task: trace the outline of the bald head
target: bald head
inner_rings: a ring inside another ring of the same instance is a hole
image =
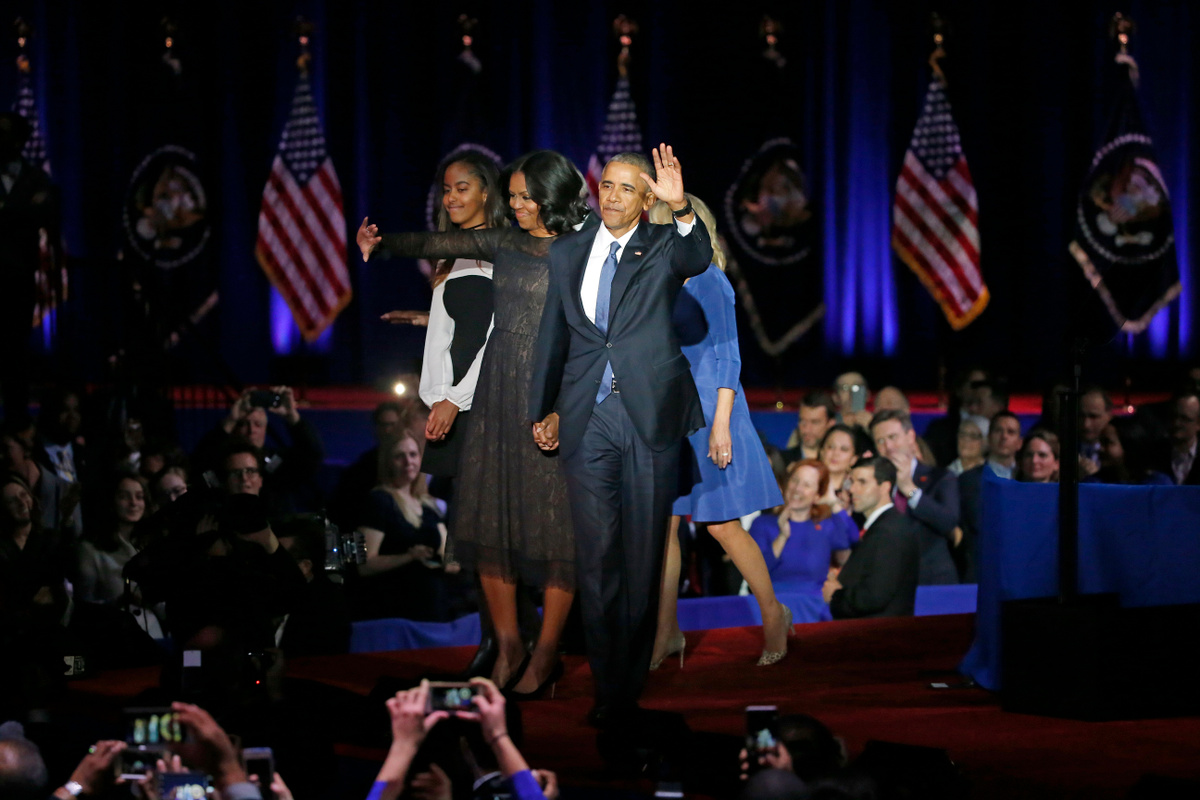
[[[44,797],[48,776],[46,765],[36,745],[25,739],[0,739],[0,796],[6,800],[39,800]]]

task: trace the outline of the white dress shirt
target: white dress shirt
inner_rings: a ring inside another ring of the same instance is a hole
[[[445,285],[451,280],[472,275],[492,279],[493,264],[472,259],[457,259],[444,280],[434,288],[425,343],[419,394],[422,401],[429,407],[440,401],[449,399],[460,411],[467,411],[471,408],[486,345],[480,348],[466,374],[455,385],[450,349],[455,327],[454,319],[447,313],[444,304]],[[494,320],[488,326],[487,339],[492,334]]]
[[[598,229],[587,261],[581,286],[580,295],[584,310],[590,321],[594,324],[600,277],[603,265],[609,254],[611,243],[615,241],[621,246],[617,253],[618,264],[625,253],[625,246],[637,229],[636,225],[619,238],[614,237],[602,223]],[[695,218],[690,223],[674,222],[680,234],[686,236],[691,232],[695,224]]]

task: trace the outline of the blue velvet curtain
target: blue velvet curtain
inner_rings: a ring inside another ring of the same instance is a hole
[[[293,87],[296,44],[288,29],[297,13],[314,20],[314,86],[345,197],[349,232],[368,214],[386,229],[420,228],[433,167],[444,153],[466,137],[511,158],[535,146],[559,149],[582,166],[594,146],[615,77],[611,18],[625,12],[641,24],[630,78],[647,142],[673,141],[684,158],[689,189],[719,201],[748,153],[730,146],[731,133],[755,120],[729,116],[746,78],[762,62],[757,23],[767,11],[785,24],[780,46],[799,90],[758,112],[782,117],[804,151],[820,232],[812,288],[827,304],[825,322],[781,358],[767,358],[743,335],[744,383],[822,384],[852,360],[876,379],[911,387],[933,385],[940,367],[988,360],[1031,389],[1059,376],[1074,324],[1089,312],[1084,284],[1066,251],[1077,184],[1105,121],[1103,74],[1109,6],[1077,0],[1052,4],[1027,0],[823,0],[739,4],[716,11],[665,1],[574,3],[467,0],[460,4],[309,0],[263,3],[25,0],[16,7],[38,27],[32,52],[55,175],[63,189],[74,295],[60,317],[60,337],[50,365],[73,377],[99,378],[105,356],[124,344],[128,277],[118,262],[120,205],[137,153],[135,122],[162,46],[157,21],[169,13],[179,19],[178,51],[204,114],[194,134],[209,175],[221,305],[177,359],[179,380],[219,378],[218,359],[245,381],[263,381],[286,364],[273,350],[268,285],[252,255],[260,197]],[[954,108],[980,199],[984,273],[993,295],[990,308],[965,331],[952,333],[924,289],[891,253],[890,212],[895,179],[928,78],[929,13],[936,8],[954,25],[946,66]],[[1162,379],[1164,365],[1195,356],[1192,232],[1200,225],[1192,194],[1199,183],[1196,84],[1199,10],[1186,0],[1130,0],[1125,9],[1139,24],[1132,48],[1142,67],[1141,102],[1172,196],[1184,294],[1144,335],[1095,347],[1088,371],[1098,381]],[[429,301],[428,286],[412,264],[365,265],[351,258],[356,299],[339,317],[326,352],[307,359],[308,380],[371,383],[418,370],[423,331],[385,327],[377,317],[391,308],[423,308]],[[463,10],[481,19],[474,49],[485,68],[473,89],[459,62],[456,17]],[[0,100],[12,96],[15,73],[0,65]]]

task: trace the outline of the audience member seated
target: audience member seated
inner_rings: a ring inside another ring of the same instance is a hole
[[[157,509],[161,509],[173,502],[188,491],[188,474],[186,468],[182,466],[167,466],[153,476],[149,485],[154,504]]]
[[[820,459],[829,473],[828,487],[818,502],[829,505],[833,511],[841,511],[850,507],[847,484],[850,470],[868,448],[867,438],[858,428],[854,428],[838,423],[827,432],[819,446]]]
[[[906,413],[910,413],[910,404],[905,394],[898,388],[894,386],[885,386],[876,393],[873,407],[875,411],[890,410],[902,411]]]
[[[835,778],[844,769],[849,759],[845,743],[820,721],[806,714],[786,714],[777,719],[777,745],[758,757],[759,766],[793,772],[806,786]],[[739,754],[743,779],[749,777],[749,761],[747,751],[743,749]]]
[[[425,477],[419,470],[421,459],[420,444],[411,432],[404,432],[398,437],[386,439],[380,446],[379,473],[382,481],[370,494],[359,530],[363,533],[367,552],[366,562],[358,566],[358,581],[355,613],[358,618],[402,617],[419,620],[441,620],[447,618],[450,599],[444,562],[445,527],[433,498],[428,494]]]
[[[34,429],[32,418],[26,417],[4,422],[1,435],[3,447],[0,451],[0,472],[12,472],[21,476],[30,488],[41,510],[42,524],[48,529],[60,531],[68,541],[75,539],[82,528],[82,520],[79,509],[80,485],[63,480],[52,470],[38,463],[33,456],[32,440]]]
[[[931,420],[924,433],[924,437],[932,450],[935,461],[938,465],[948,464],[955,458],[957,450],[957,429],[963,416],[967,414],[967,405],[970,398],[972,383],[987,380],[991,377],[987,371],[977,367],[971,367],[958,373],[953,382],[946,415]]]
[[[1097,474],[1100,468],[1101,434],[1112,419],[1113,404],[1107,393],[1098,387],[1087,388],[1081,395],[1079,402],[1079,449],[1080,479]]]
[[[982,486],[984,470],[990,470],[999,477],[1011,480],[1015,469],[1018,452],[1022,445],[1019,419],[1011,412],[1006,410],[997,413],[991,420],[987,438],[989,443],[987,460],[982,464],[966,470],[958,477],[960,500],[960,519],[959,532],[954,537],[958,542],[951,551],[962,583],[976,583],[978,578],[978,544],[982,521]],[[962,430],[970,424],[964,421]]]
[[[821,591],[835,619],[870,617],[908,616],[913,615],[921,558],[919,547],[910,522],[892,504],[892,495],[899,476],[895,465],[889,458],[875,457],[860,462],[851,472],[851,493],[855,510],[865,516],[865,522],[861,538],[837,577],[828,577]]]
[[[822,462],[809,459],[796,462],[789,467],[789,477],[784,494],[784,505],[778,515],[762,514],[751,524],[750,533],[762,551],[775,592],[813,594],[819,592],[832,566],[842,566],[858,538],[858,530],[845,511],[832,512],[830,506],[821,502],[829,484],[829,471]]]
[[[147,510],[147,488],[141,476],[125,475],[116,479],[106,507],[99,510],[89,522],[86,536],[78,543],[75,594],[76,603],[120,606],[128,611],[150,638],[163,639],[164,631],[156,609],[142,607],[134,587],[127,587],[123,572],[126,565],[142,547],[143,543],[136,541],[135,531]]]
[[[1017,455],[1023,444],[1020,420],[1013,412],[1005,410],[997,413],[991,419],[987,436],[988,446],[986,466],[997,476],[1008,479],[1012,478],[1017,465]]]
[[[1139,485],[1175,485],[1170,477],[1152,468],[1154,443],[1146,426],[1138,415],[1113,418],[1101,433],[1100,469],[1094,477],[1098,482],[1107,483]]]
[[[9,474],[0,478],[0,589],[0,671],[0,712],[19,713],[27,707],[40,707],[48,698],[45,693],[62,679],[64,648],[62,623],[68,604],[65,582],[70,554],[55,531],[42,528],[36,502],[28,485],[20,476]]]
[[[286,617],[278,637],[279,646],[287,657],[311,655],[344,654],[349,652],[352,628],[349,606],[342,587],[331,580],[325,568],[326,556],[324,519],[315,515],[300,515],[284,521],[277,532],[279,543],[292,557],[307,583],[293,609]]]
[[[958,433],[958,451],[957,458],[947,466],[948,471],[957,476],[961,476],[964,472],[980,466],[984,463],[986,450],[984,442],[985,437],[975,417],[969,417],[960,422]]]
[[[373,431],[376,444],[343,470],[328,505],[329,518],[344,531],[355,530],[362,522],[362,514],[367,504],[368,495],[380,482],[378,470],[379,460],[379,444],[386,439],[398,436],[412,427],[413,417],[413,405],[388,400],[377,406],[372,415]]]
[[[959,518],[959,495],[956,477],[945,469],[920,463],[916,456],[916,438],[909,415],[895,411],[880,411],[871,421],[871,432],[877,454],[891,461],[898,473],[892,484],[896,511],[911,521],[920,549],[920,585],[952,584],[958,582],[958,574],[951,553]]]
[[[840,375],[835,379],[833,387],[833,397],[838,416],[838,421],[853,427],[857,426],[866,430],[869,426],[871,414],[865,410],[866,403],[869,398],[869,387],[864,376],[857,372],[848,372]],[[855,410],[855,397],[863,408]]]
[[[1019,468],[1017,479],[1026,482],[1037,482],[1044,483],[1057,482],[1059,478],[1060,460],[1060,444],[1058,436],[1052,432],[1042,429],[1033,429],[1026,435],[1019,457]]]
[[[182,647],[207,628],[221,631],[222,638],[252,652],[274,647],[278,621],[295,608],[305,590],[305,579],[288,552],[282,547],[270,526],[262,498],[248,494],[236,494],[223,497],[212,491],[191,490],[171,505],[172,534],[149,545],[126,565],[125,576],[139,585],[145,603],[165,601],[168,626],[176,645]]]
[[[967,415],[978,420],[980,429],[986,437],[991,419],[997,414],[1008,409],[1010,398],[1009,391],[1006,384],[996,379],[974,380],[970,386],[966,407]]]
[[[196,449],[195,460],[201,470],[222,468],[230,448],[234,443],[251,445],[260,452],[260,480],[265,489],[264,495],[270,504],[272,514],[319,510],[321,506],[314,479],[323,459],[323,448],[319,434],[310,421],[301,417],[295,403],[294,393],[290,387],[272,387],[271,391],[247,391],[232,406],[228,416],[200,442]],[[268,412],[282,418],[291,441],[290,445],[268,444]],[[271,404],[277,396],[278,406],[266,408],[261,403]],[[247,464],[237,469],[250,468]]]
[[[82,435],[81,395],[73,390],[63,389],[54,389],[44,398],[39,412],[37,429],[42,443],[41,450],[36,456],[43,464],[51,469],[61,478],[69,483],[84,482],[87,467],[86,450]]]
[[[1192,384],[1185,389],[1177,392],[1173,399],[1169,446],[1161,449],[1167,451],[1160,454],[1157,460],[1157,469],[1171,477],[1176,485],[1200,485],[1200,461],[1196,460],[1198,432],[1200,434],[1200,394],[1197,390],[1196,385]]]
[[[801,402],[797,427],[790,436],[784,456],[787,465],[800,460],[818,458],[820,443],[827,432],[837,421],[837,412],[832,397],[825,391],[814,391],[805,395]]]

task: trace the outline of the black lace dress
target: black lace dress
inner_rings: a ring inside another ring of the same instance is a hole
[[[371,258],[394,256],[429,259],[476,259],[493,262],[494,328],[486,346],[471,411],[464,421],[462,450],[449,529],[455,558],[468,568],[512,582],[568,589],[575,587],[575,548],[565,480],[556,451],[542,452],[533,439],[527,412],[535,345],[548,286],[549,248],[553,238],[537,238],[515,228],[384,235]]]

